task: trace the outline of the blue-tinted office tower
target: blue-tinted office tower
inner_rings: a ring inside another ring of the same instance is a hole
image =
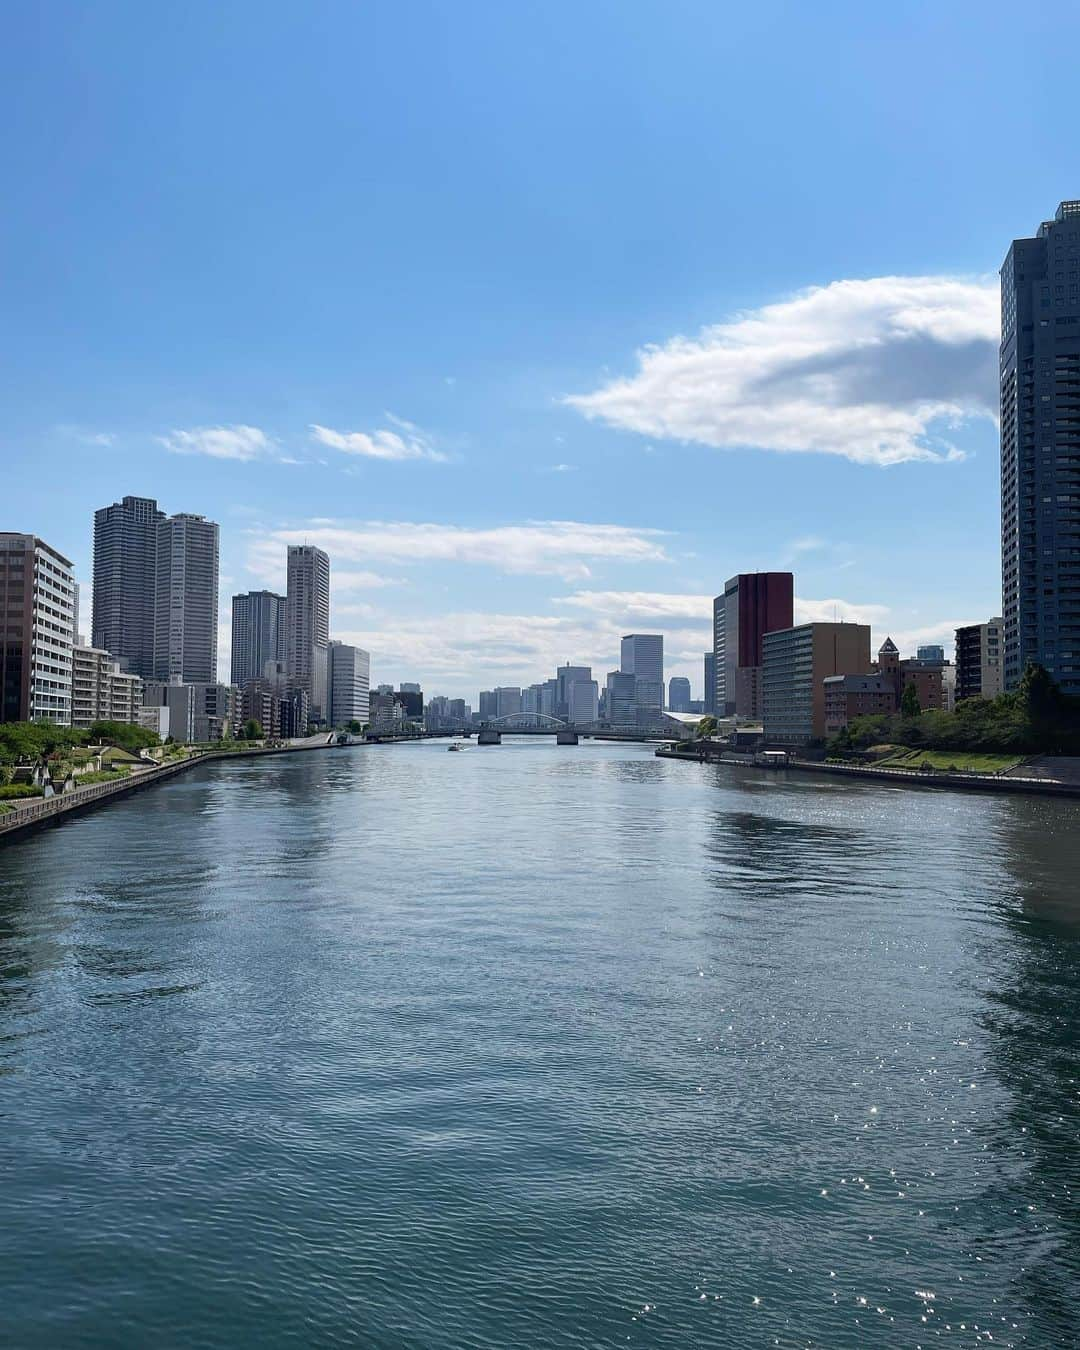
[[[1013,240],[1001,270],[1000,418],[1001,424],[1001,512],[1005,686],[1015,688],[1028,662],[1040,662],[1068,693],[1080,694],[1080,199],[1061,202],[1053,220],[1042,223],[1035,237]]]

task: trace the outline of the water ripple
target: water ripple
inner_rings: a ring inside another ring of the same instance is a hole
[[[1080,946],[1072,804],[925,794],[656,760],[645,747],[508,741],[452,757],[440,746],[381,747],[214,766],[0,852],[1,1343],[19,1347],[555,1347],[750,1347],[1073,1346],[1080,1268],[1078,1111]]]

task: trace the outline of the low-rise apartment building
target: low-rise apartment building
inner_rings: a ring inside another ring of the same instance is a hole
[[[138,724],[143,699],[143,681],[139,676],[122,670],[112,655],[105,650],[80,644],[72,648],[72,726],[85,729],[97,721],[111,721]]]
[[[850,724],[855,718],[873,715],[888,715],[896,711],[895,691],[892,682],[880,674],[826,676],[824,680],[824,731],[827,736],[832,736]]]

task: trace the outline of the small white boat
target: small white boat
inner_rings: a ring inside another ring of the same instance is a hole
[[[451,752],[460,751],[464,748],[461,744],[457,743],[451,743],[446,749]]]

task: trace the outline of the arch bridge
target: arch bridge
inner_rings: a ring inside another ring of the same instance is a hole
[[[519,735],[555,735],[558,744],[577,744],[579,737],[578,729],[563,719],[542,713],[512,713],[485,720],[479,727],[477,740],[479,745],[500,744],[503,732]]]

